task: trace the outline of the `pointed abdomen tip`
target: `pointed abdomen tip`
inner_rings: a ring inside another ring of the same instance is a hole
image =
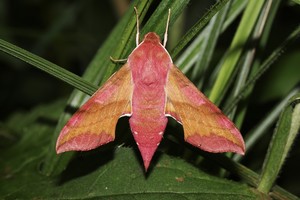
[[[153,156],[157,148],[157,144],[156,146],[150,146],[152,147],[146,146],[138,145],[138,147],[140,151],[143,161],[145,169],[146,172],[148,169]]]

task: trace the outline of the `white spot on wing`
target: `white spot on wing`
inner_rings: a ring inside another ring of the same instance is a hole
[[[176,118],[169,114],[165,114],[166,117],[171,117],[172,118],[180,124],[182,124],[182,122],[178,121]]]
[[[118,118],[125,117],[131,117],[132,113],[126,113],[122,115]]]

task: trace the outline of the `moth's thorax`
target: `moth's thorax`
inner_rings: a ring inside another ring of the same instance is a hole
[[[165,84],[167,76],[169,70],[172,65],[172,61],[170,56],[166,50],[160,42],[159,36],[155,32],[151,32],[146,34],[143,41],[136,48],[130,55],[128,58],[128,63],[132,71],[132,77],[134,83],[139,83],[149,87],[157,85]]]

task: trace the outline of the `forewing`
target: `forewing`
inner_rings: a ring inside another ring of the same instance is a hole
[[[199,148],[209,152],[235,152],[244,155],[245,147],[243,139],[240,133],[233,123],[211,102],[210,102],[176,66],[174,66],[170,69],[166,86],[167,99],[166,106],[166,114],[171,116],[183,125],[185,140],[191,144]]]
[[[114,140],[115,136],[115,127],[120,116],[125,115],[131,115],[131,100],[132,90],[131,75],[129,66],[126,64],[118,71],[98,90],[95,93],[72,117],[64,127],[59,135],[56,146],[57,153],[61,153],[67,151],[84,151],[93,149],[101,145]]]

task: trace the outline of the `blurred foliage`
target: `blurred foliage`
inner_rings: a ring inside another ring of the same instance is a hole
[[[61,66],[77,74],[82,74],[98,48],[105,39],[114,25],[118,20],[117,12],[113,8],[113,4],[109,1],[89,1],[91,2],[81,1],[74,2],[68,1],[26,1],[0,1],[1,16],[0,32],[1,38],[40,56]],[[1,73],[0,75],[2,96],[1,101],[1,120],[14,111],[26,109],[27,110],[40,103],[53,101],[59,97],[69,95],[72,88],[56,80],[44,73],[30,67],[26,64],[16,60],[4,54],[1,54]],[[14,91],[11,95],[9,91]]]

